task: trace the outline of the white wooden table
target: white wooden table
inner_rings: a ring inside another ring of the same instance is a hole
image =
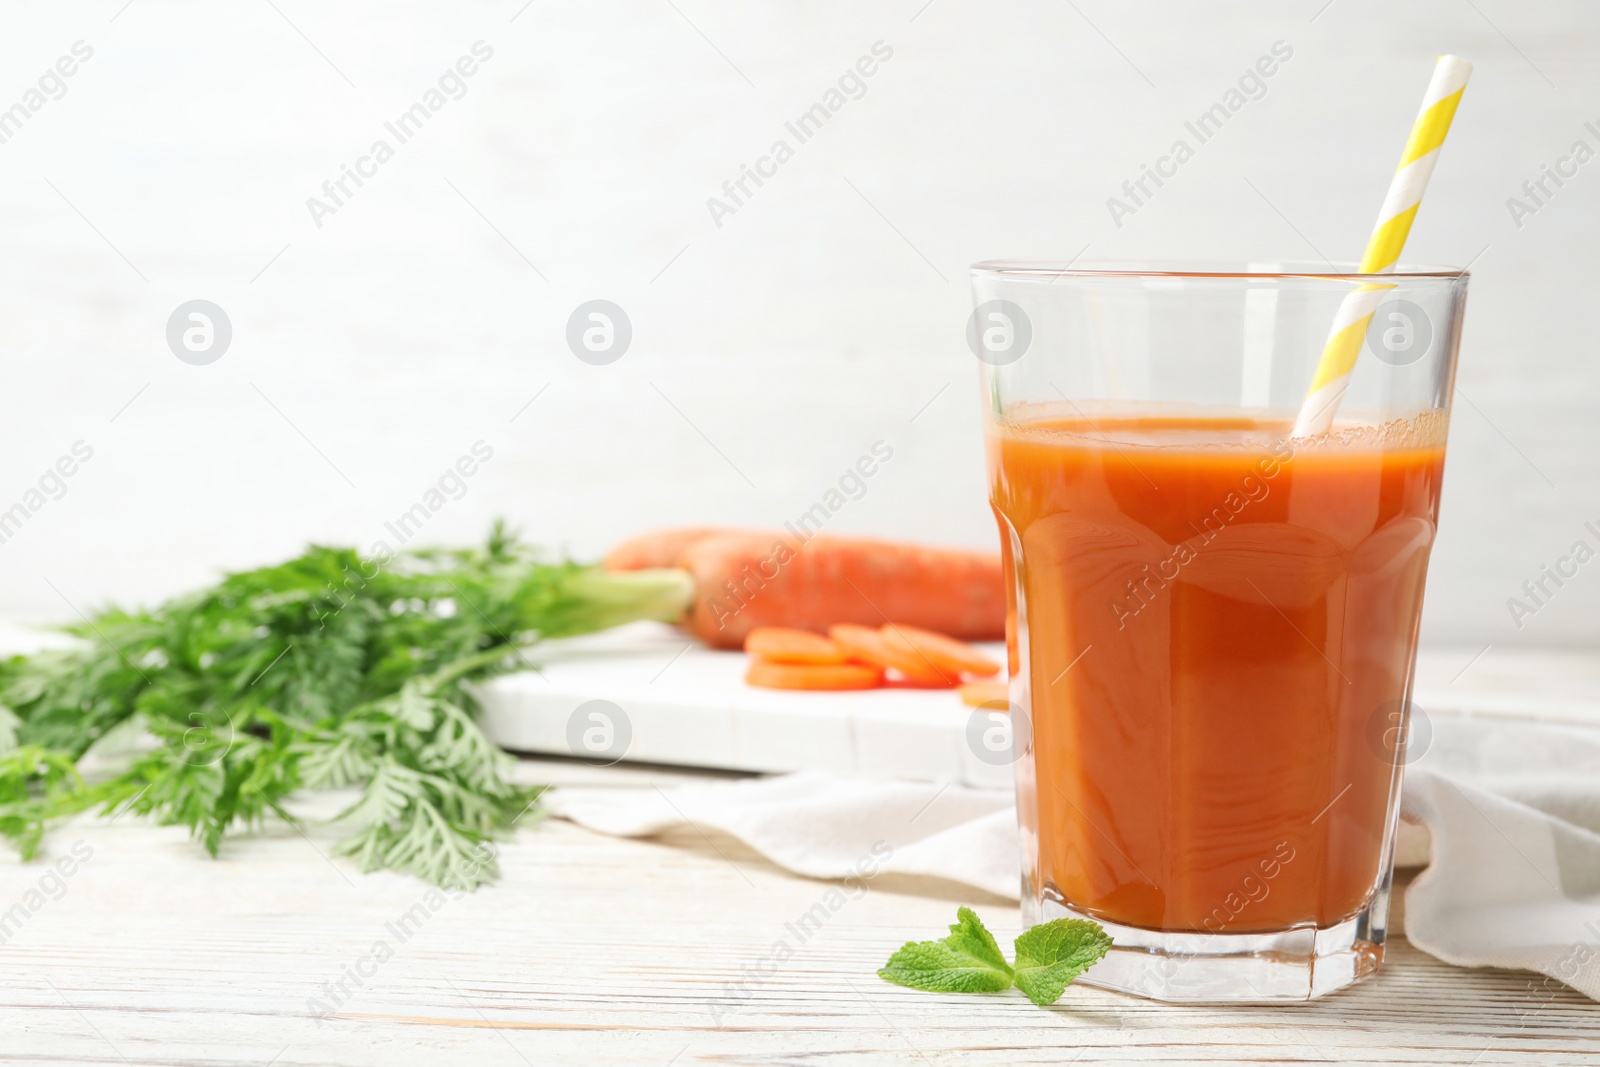
[[[683,830],[664,840],[618,841],[555,820],[531,826],[502,849],[503,878],[491,887],[429,909],[425,885],[394,874],[365,875],[326,857],[335,834],[278,827],[230,842],[220,860],[210,860],[180,832],[123,819],[113,823],[89,819],[62,826],[47,841],[54,856],[81,840],[93,855],[1,945],[0,1063],[267,1065],[596,1064],[1001,1064],[1097,1062],[1576,1064],[1600,1061],[1600,1007],[1564,987],[1547,988],[1535,974],[1449,968],[1395,939],[1379,977],[1324,1001],[1300,1007],[1174,1007],[1077,986],[1053,1010],[1038,1009],[1020,996],[933,995],[886,985],[874,971],[903,941],[937,936],[961,901],[975,906],[1005,945],[1018,929],[1017,907],[964,888],[873,882],[768,976],[747,973],[832,886],[778,870],[735,842]],[[674,772],[529,761],[520,770],[531,780],[662,784],[685,776]],[[47,869],[0,859],[0,911],[26,899]],[[339,798],[324,797],[305,813],[328,812]],[[379,942],[392,947],[392,958],[377,962]]]

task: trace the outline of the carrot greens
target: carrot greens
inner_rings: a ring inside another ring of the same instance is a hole
[[[283,804],[299,790],[355,785],[360,796],[336,818],[349,830],[338,848],[364,867],[403,870],[436,884],[472,889],[497,874],[491,844],[537,803],[539,788],[516,784],[510,774],[511,761],[476,726],[471,684],[527,665],[518,649],[540,639],[580,634],[640,619],[675,620],[694,593],[688,575],[670,570],[611,574],[568,562],[548,562],[497,525],[482,549],[415,551],[371,561],[346,548],[318,547],[279,565],[229,575],[214,586],[142,611],[103,610],[64,629],[80,640],[73,647],[0,660],[0,830],[30,859],[51,820],[91,809],[184,826],[214,856],[228,834],[275,818],[295,823]]]

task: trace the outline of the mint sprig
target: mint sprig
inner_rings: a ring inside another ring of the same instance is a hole
[[[878,974],[887,981],[917,989],[941,992],[1000,992],[1014,984],[1014,975],[993,937],[970,908],[962,907],[958,909],[958,922],[950,926],[950,935],[939,941],[909,942],[893,954]]]
[[[1018,936],[1014,942],[1016,956],[1015,985],[1035,1003],[1042,1006],[1054,1003],[1062,996],[1067,985],[1108,953],[1113,940],[1098,923],[1085,919],[1058,919],[1034,927]]]
[[[887,981],[907,987],[933,992],[1001,992],[1015,985],[1037,1005],[1046,1006],[1061,998],[1067,985],[1105,955],[1112,946],[1112,939],[1098,923],[1083,919],[1057,919],[1034,927],[1015,938],[1015,968],[1007,963],[994,938],[971,908],[959,907],[957,923],[950,925],[950,935],[938,941],[908,942],[894,953],[878,974]]]

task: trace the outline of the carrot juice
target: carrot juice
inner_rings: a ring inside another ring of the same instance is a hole
[[[1428,558],[1435,534],[1443,460],[1443,420],[1427,417],[1332,435],[1311,445],[1289,440],[1289,425],[1238,417],[1051,417],[1003,420],[989,429],[992,499],[1015,583],[1017,689],[1031,714],[1032,750],[1019,764],[1018,804],[1033,893],[1097,919],[1153,931],[1219,934],[1334,926],[1364,909],[1384,875],[1397,772],[1395,756],[1372,744],[1372,723],[1407,697]]]

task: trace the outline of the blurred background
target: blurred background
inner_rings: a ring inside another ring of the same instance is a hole
[[[1515,621],[1507,602],[1581,540],[1600,550],[1600,380],[1590,303],[1600,277],[1600,8],[1572,2],[1313,0],[1241,2],[899,0],[895,3],[485,0],[382,5],[291,0],[10,2],[0,40],[0,352],[5,384],[0,510],[25,506],[0,546],[0,615],[58,620],[103,601],[147,602],[320,541],[371,545],[477,540],[502,515],[533,540],[586,557],[645,527],[678,523],[780,524],[812,508],[875,443],[893,455],[830,519],[830,530],[986,546],[996,539],[985,500],[974,361],[964,344],[970,262],[988,257],[1353,260],[1360,255],[1437,52],[1467,56],[1477,68],[1409,243],[1407,260],[1472,266],[1473,278],[1423,640],[1457,647],[1578,646],[1600,638],[1600,562],[1586,564],[1533,614]],[[1219,131],[1133,212],[1125,188],[1267,54],[1281,60]],[[213,363],[182,362],[167,343],[168,318],[193,299],[222,308],[232,337]],[[609,300],[626,314],[632,339],[612,363],[580,361],[566,342],[575,308]],[[799,137],[787,127],[820,102],[826,113]],[[445,476],[477,447],[472,476]]]

